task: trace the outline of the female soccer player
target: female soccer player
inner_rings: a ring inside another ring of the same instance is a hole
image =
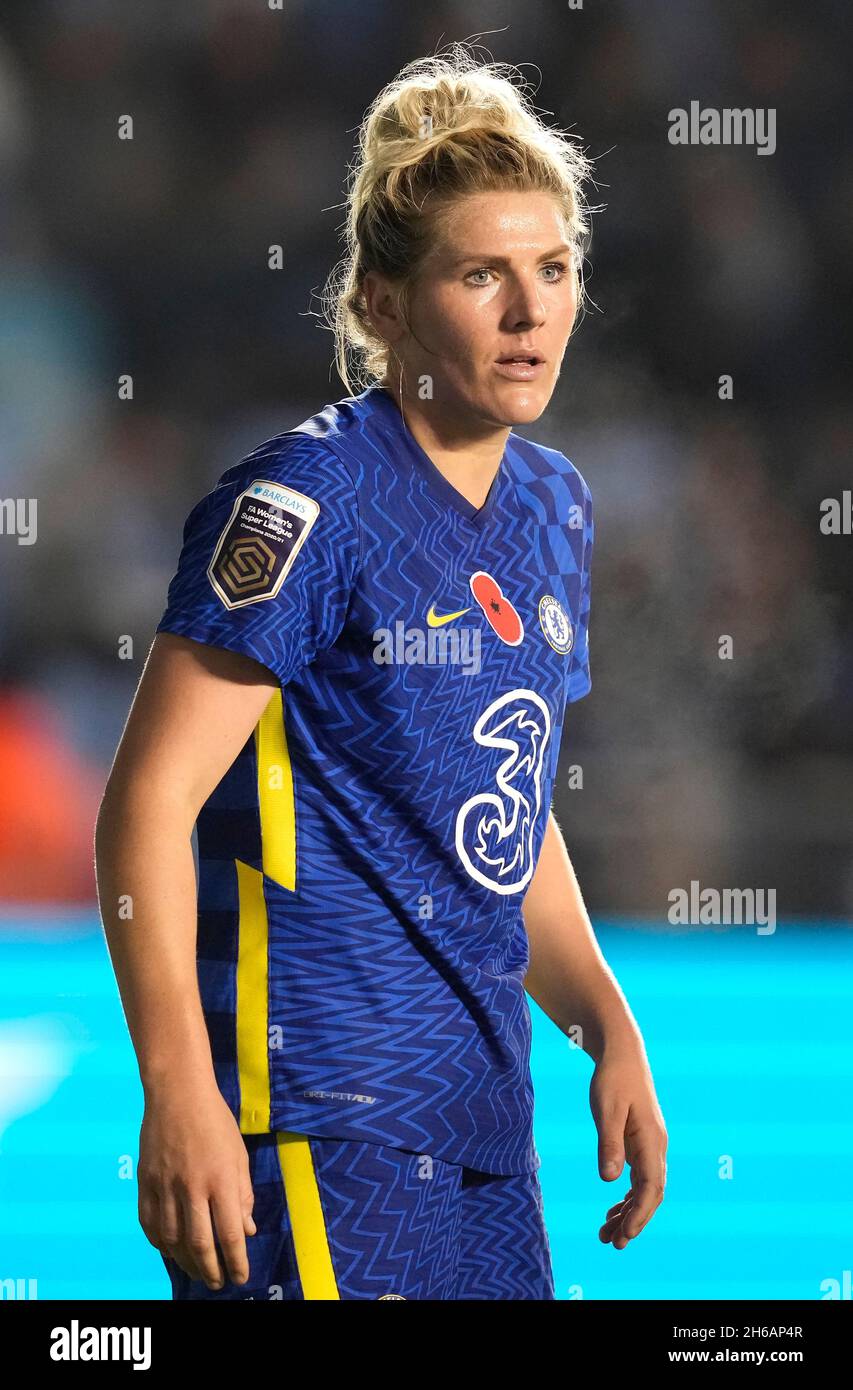
[[[511,432],[541,416],[553,392],[578,307],[588,163],[569,137],[544,126],[502,64],[479,64],[460,44],[408,66],[368,110],[348,199],[348,257],[331,282],[339,370],[349,391],[356,360],[362,388],[255,448],[190,511],[176,574],[104,795],[96,837],[99,901],[145,1090],[138,1177],[140,1224],[165,1261],[175,1299],[554,1299],[533,1132],[528,993],[596,1062],[590,1089],[602,1178],[613,1180],[629,1160],[632,1184],[599,1232],[619,1250],[642,1230],[663,1197],[666,1135],[638,1027],[599,950],[550,804],[565,706],[589,692],[588,624],[593,526],[589,487],[565,456]],[[198,825],[198,890],[190,844]]]

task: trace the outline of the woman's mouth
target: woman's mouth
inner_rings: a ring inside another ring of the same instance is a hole
[[[521,352],[513,354],[507,354],[497,360],[494,365],[499,374],[513,380],[528,381],[534,379],[543,373],[546,365],[544,358],[536,352],[527,353]]]

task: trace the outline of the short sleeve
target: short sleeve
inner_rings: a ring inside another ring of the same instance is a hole
[[[186,520],[177,569],[169,585],[166,608],[156,628],[247,655],[269,668],[284,685],[338,638],[345,620],[360,560],[360,541],[356,488],[344,463],[321,440],[289,434],[259,448],[224,474],[215,488],[194,506]]]
[[[591,691],[591,679],[589,661],[589,629],[591,564],[594,534],[591,493],[585,481],[581,480],[583,484],[584,500],[584,539],[578,620],[567,687],[567,703],[575,702]]]

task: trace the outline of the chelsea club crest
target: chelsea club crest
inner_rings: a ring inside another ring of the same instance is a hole
[[[561,654],[567,654],[571,651],[574,640],[574,632],[570,619],[560,602],[553,595],[544,595],[540,600],[538,610],[539,621],[544,635],[551,646]]]

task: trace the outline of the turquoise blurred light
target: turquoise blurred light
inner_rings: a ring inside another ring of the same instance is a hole
[[[642,1029],[669,1136],[667,1197],[642,1235],[621,1252],[599,1242],[597,1233],[608,1207],[623,1197],[631,1181],[627,1167],[614,1183],[603,1183],[597,1172],[597,1135],[587,1101],[593,1061],[571,1045],[535,1004],[533,1070],[540,1172],[559,1299],[816,1299],[827,1297],[825,1280],[842,1280],[850,1262],[853,1208],[849,1196],[853,1131],[850,1103],[853,1058],[848,1027],[851,933],[848,924],[779,923],[775,934],[762,936],[749,927],[676,929],[644,921],[596,921],[598,939]],[[135,1170],[143,1096],[103,936],[91,914],[0,923],[0,1278],[36,1281],[39,1299],[170,1298],[170,1287],[162,1262],[138,1226]],[[719,1176],[727,1155],[731,1157],[732,1179]]]

